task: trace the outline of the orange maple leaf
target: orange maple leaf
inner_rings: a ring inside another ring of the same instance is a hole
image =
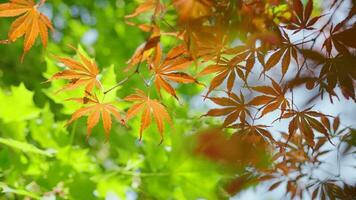
[[[44,4],[45,0],[43,0],[37,4],[32,0],[10,0],[10,3],[4,3],[0,4],[0,17],[14,17],[19,16],[11,25],[10,30],[8,34],[8,38],[7,42],[14,42],[19,38],[23,36],[25,37],[24,42],[24,52],[22,58],[23,59],[24,55],[31,49],[35,42],[38,36],[40,36],[43,46],[47,46],[48,36],[48,27],[53,31],[53,27],[48,17],[38,11],[38,8]]]
[[[179,14],[181,22],[182,21],[187,21],[196,19],[210,15],[212,9],[213,3],[214,5],[213,1],[209,0],[174,0],[173,3]]]
[[[141,141],[142,137],[142,132],[147,128],[148,128],[151,123],[151,114],[153,114],[154,119],[156,122],[161,138],[161,142],[163,141],[164,121],[168,122],[171,126],[173,126],[172,121],[166,109],[158,100],[154,99],[150,99],[150,97],[146,96],[144,92],[141,90],[137,89],[135,94],[128,95],[125,99],[127,101],[137,102],[139,103],[133,105],[127,112],[126,118],[125,121],[127,121],[132,118],[136,115],[138,114],[138,112],[142,111],[141,120],[140,135],[139,137]]]
[[[156,53],[151,64],[151,66],[154,72],[154,82],[160,95],[161,94],[160,90],[162,88],[173,96],[178,100],[175,90],[168,82],[169,81],[180,83],[192,83],[196,82],[197,83],[196,79],[189,75],[183,72],[179,72],[179,70],[183,70],[187,68],[193,61],[189,58],[182,56],[185,51],[183,46],[178,46],[177,48],[173,48],[168,54],[164,61],[161,61],[162,57],[162,51],[158,43]]]
[[[112,122],[111,115],[112,115],[123,124],[124,124],[124,120],[123,120],[119,111],[110,103],[103,103],[99,101],[96,95],[93,95],[89,93],[87,93],[87,97],[81,98],[73,98],[68,100],[73,100],[85,105],[91,105],[86,107],[81,108],[74,112],[71,118],[67,123],[66,126],[70,124],[81,117],[86,116],[88,116],[87,121],[87,140],[91,134],[91,130],[98,124],[101,114],[104,130],[105,130],[106,138],[107,139],[109,138],[110,132],[112,126]]]
[[[125,16],[125,18],[133,18],[143,13],[148,12],[153,10],[154,12],[154,14],[152,15],[156,16],[160,14],[160,13],[164,11],[165,7],[159,0],[147,0],[141,4],[136,8],[134,12],[130,14]]]
[[[149,38],[137,48],[132,56],[128,61],[128,67],[124,70],[126,71],[130,70],[133,66],[138,65],[147,60],[153,53],[157,51],[157,47],[160,43],[161,34],[160,31],[159,27],[153,25],[153,26],[150,25],[147,31],[152,32]]]
[[[70,69],[66,69],[53,75],[48,81],[58,80],[59,79],[65,79],[71,81],[61,89],[58,92],[65,90],[69,90],[74,89],[80,86],[85,85],[85,91],[90,93],[94,88],[94,87],[99,88],[101,87],[101,83],[97,78],[99,71],[98,67],[95,62],[81,53],[77,50],[80,60],[78,61],[71,58],[67,58],[61,57],[56,56],[56,59],[61,63],[68,67]]]

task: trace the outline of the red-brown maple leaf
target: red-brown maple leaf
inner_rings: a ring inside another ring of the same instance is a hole
[[[282,89],[279,85],[278,83],[271,79],[272,83],[272,87],[268,86],[262,86],[250,87],[254,90],[258,92],[265,94],[265,95],[258,96],[251,100],[248,104],[254,106],[259,106],[263,105],[263,109],[260,117],[261,117],[273,111],[274,111],[280,107],[282,112],[281,111],[281,116],[283,113],[290,105],[289,101],[285,98],[285,94],[287,90],[287,88]]]
[[[314,137],[314,133],[313,129],[319,132],[328,138],[329,138],[329,135],[327,129],[323,124],[324,123],[319,122],[315,117],[325,117],[325,115],[321,113],[314,111],[311,110],[311,108],[308,108],[302,111],[288,110],[287,110],[285,114],[283,114],[281,118],[284,118],[282,119],[293,117],[289,124],[289,137],[292,137],[298,129],[299,129],[302,134],[307,142],[309,146],[313,147],[315,146]]]
[[[315,18],[311,18],[311,16],[313,9],[313,0],[308,0],[307,4],[304,9],[301,0],[293,0],[293,5],[294,15],[292,19],[292,23],[288,25],[287,24],[287,29],[294,30],[295,30],[293,34],[294,34],[304,29],[311,30],[315,29],[312,26],[324,15],[313,17]]]
[[[227,80],[227,90],[229,94],[232,90],[235,83],[236,75],[245,82],[245,76],[243,71],[244,67],[238,64],[243,61],[244,57],[242,56],[237,56],[232,59],[229,61],[225,60],[227,59],[222,58],[219,63],[211,65],[208,66],[199,73],[198,76],[202,76],[217,73],[217,75],[212,79],[206,96],[207,96],[215,89],[223,83],[226,78]]]
[[[261,47],[256,48],[254,42],[253,45],[249,44],[250,45],[239,46],[225,50],[224,53],[230,55],[236,55],[235,57],[237,56],[243,58],[246,62],[245,69],[246,67],[246,72],[244,80],[246,83],[246,80],[249,74],[252,70],[255,64],[257,57],[257,59],[261,64],[263,66],[265,65],[264,58],[264,54]]]
[[[298,63],[298,52],[297,45],[293,44],[292,43],[288,35],[285,31],[282,30],[282,34],[281,38],[282,40],[281,47],[272,54],[267,61],[264,67],[264,71],[267,71],[280,62],[280,60],[282,61],[281,65],[282,79],[288,70],[291,60],[292,56],[297,63]]]
[[[334,90],[338,85],[342,92],[342,93],[346,99],[352,98],[355,102],[356,100],[354,82],[356,76],[356,72],[354,66],[355,60],[356,62],[356,57],[351,55],[339,54],[334,57],[329,57],[324,55],[319,52],[310,50],[302,50],[302,54],[307,58],[314,61],[317,65],[317,67],[321,67],[318,78],[311,78],[304,79],[311,82],[310,86],[307,85],[308,89],[313,87],[317,84],[319,84],[320,95],[323,95],[323,91],[329,93],[330,101],[333,102],[332,97],[333,96],[339,97]]]
[[[329,56],[331,55],[333,44],[335,48],[339,53],[347,55],[350,54],[348,47],[356,48],[356,43],[354,37],[356,34],[356,25],[348,29],[340,31],[344,24],[343,25],[344,20],[334,27],[332,26],[330,29],[330,36],[325,40],[323,44],[323,48],[325,47],[327,52]]]
[[[249,115],[252,119],[252,117],[248,109],[248,105],[245,101],[244,97],[242,93],[241,92],[239,96],[233,93],[229,93],[229,98],[227,97],[219,97],[221,98],[213,97],[207,97],[208,99],[212,101],[216,104],[222,106],[224,106],[224,108],[217,108],[211,109],[204,115],[202,116],[212,116],[216,117],[221,116],[227,116],[224,121],[223,126],[225,127],[233,123],[239,118],[241,123],[245,123],[246,121],[246,115]]]
[[[0,4],[0,17],[15,17],[20,16],[11,25],[10,30],[8,36],[8,41],[12,42],[16,41],[19,37],[25,36],[24,43],[24,55],[29,51],[34,44],[38,36],[40,36],[43,46],[47,46],[48,36],[48,28],[53,30],[52,25],[48,17],[38,11],[38,8],[44,4],[45,0],[41,0],[40,4],[35,4],[34,0],[11,0],[7,3]]]
[[[269,141],[273,143],[276,142],[273,137],[271,133],[267,130],[268,126],[264,125],[255,125],[247,123],[236,123],[238,124],[234,124],[231,126],[230,127],[238,130],[246,134],[250,134],[255,136],[259,136],[263,138],[263,139],[267,138]]]
[[[258,163],[260,162],[262,157],[261,153],[268,153],[268,143],[262,138],[258,135],[253,134],[255,133],[246,134],[243,132],[238,131],[227,137],[225,132],[221,129],[208,129],[210,130],[205,130],[198,134],[198,138],[196,147],[194,152],[197,154],[225,165],[233,166],[234,167],[247,165],[257,167]]]

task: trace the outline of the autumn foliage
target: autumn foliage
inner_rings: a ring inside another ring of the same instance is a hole
[[[48,81],[66,80],[67,84],[57,92],[80,90],[84,96],[69,99],[83,106],[74,112],[67,125],[82,117],[87,117],[87,137],[101,119],[108,140],[115,120],[125,126],[129,126],[129,121],[136,117],[140,118],[139,140],[144,139],[143,133],[151,124],[156,124],[157,132],[163,141],[166,128],[174,129],[174,115],[165,105],[165,101],[180,101],[181,95],[177,89],[179,85],[195,84],[201,88],[201,104],[212,103],[212,107],[200,116],[202,120],[218,117],[221,126],[200,134],[194,153],[232,168],[249,166],[244,175],[226,182],[224,187],[229,195],[233,195],[249,185],[266,181],[270,183],[270,191],[285,184],[286,194],[293,198],[303,198],[306,194],[313,198],[329,199],[354,197],[355,187],[344,182],[338,177],[322,180],[311,177],[303,171],[303,166],[312,165],[317,168],[324,162],[318,158],[327,152],[322,147],[330,145],[334,148],[344,145],[352,132],[340,128],[340,118],[326,114],[321,110],[316,110],[313,105],[321,101],[333,101],[343,98],[356,102],[355,91],[356,67],[355,69],[356,28],[354,21],[356,6],[354,0],[344,19],[335,23],[334,14],[344,1],[332,0],[324,10],[316,9],[312,0],[303,1],[297,0],[282,1],[278,0],[259,1],[201,0],[174,0],[170,1],[146,0],[124,18],[129,28],[138,28],[147,35],[146,40],[139,46],[127,62],[127,66],[119,71],[127,74],[126,78],[109,88],[103,88],[100,79],[100,66],[83,51],[73,48],[77,55],[73,58],[63,57],[55,55],[51,57],[66,68],[54,74]],[[7,3],[0,4],[0,17],[18,17],[11,26],[6,43],[10,43],[24,36],[24,53],[28,53],[39,36],[45,48],[48,38],[48,31],[53,28],[48,18],[38,10],[45,2],[36,3],[31,0],[12,0]],[[122,100],[131,105],[128,110],[121,110],[112,102],[105,102],[105,96],[116,88],[125,85],[126,90],[133,91]],[[149,70],[149,76],[142,79],[142,84],[147,90],[132,88],[127,83],[133,76],[142,77],[141,70]],[[301,90],[305,93],[313,91],[314,97],[306,100],[305,105],[297,105],[296,98],[305,98],[294,94],[296,90]],[[260,166],[261,152],[271,161],[270,166]],[[274,124],[287,122],[286,130],[280,131],[273,128]],[[161,41],[167,38],[173,41],[171,46],[164,46]],[[173,20],[165,19],[172,11],[177,15]],[[145,20],[136,19],[142,15],[150,17]],[[270,124],[263,123],[265,119],[272,119]],[[351,153],[351,148],[342,153]]]
[[[38,8],[42,6],[45,2],[44,0],[37,4],[32,0],[12,0],[8,3],[0,4],[0,17],[18,17],[11,25],[10,32],[9,30],[8,39],[4,42],[14,42],[19,38],[24,36],[24,54],[28,52],[32,47],[39,36],[40,36],[43,46],[47,46],[48,36],[48,29],[53,29],[52,24],[48,18],[48,17],[39,12]]]

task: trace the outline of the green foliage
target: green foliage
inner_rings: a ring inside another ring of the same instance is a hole
[[[11,87],[10,91],[2,91],[0,94],[0,108],[1,106],[0,116],[3,122],[6,123],[17,121],[22,121],[37,117],[39,113],[40,109],[36,107],[33,101],[33,92],[27,90],[23,84],[19,85],[21,86],[15,87]],[[20,111],[22,112],[16,112],[16,110]]]

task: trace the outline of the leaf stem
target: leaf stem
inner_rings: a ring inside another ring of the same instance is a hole
[[[73,144],[75,136],[77,124],[77,121],[74,121],[71,132],[69,133],[71,134],[70,139],[70,144],[69,142],[70,147],[68,151],[67,157],[67,161],[70,161],[71,155],[73,148]]]
[[[73,124],[71,132],[70,145],[72,145],[74,141],[75,134],[76,130],[77,122],[76,120]]]
[[[0,40],[0,44],[8,44],[9,42],[9,40],[7,39],[5,40]]]
[[[164,23],[173,31],[177,32],[177,31],[171,24],[166,21],[166,19],[162,17],[163,18],[161,18]]]
[[[105,91],[104,90],[104,95],[105,95],[121,85],[128,81],[129,79],[133,74],[131,74],[131,75],[125,78],[115,85],[109,89]]]

